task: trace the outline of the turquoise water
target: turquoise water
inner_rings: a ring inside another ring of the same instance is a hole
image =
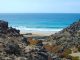
[[[52,32],[53,29],[57,30],[55,29],[59,30],[57,29],[62,29],[66,27],[72,23],[78,20],[79,18],[80,20],[80,14],[78,13],[1,13],[0,15],[0,19],[3,20],[8,21],[9,22],[9,26],[10,26],[21,29],[30,30],[44,30],[44,29],[48,31],[51,30]]]

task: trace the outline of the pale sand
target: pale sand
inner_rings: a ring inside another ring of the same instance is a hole
[[[79,57],[80,60],[80,52],[77,53],[75,53],[69,54],[74,57]]]
[[[32,33],[32,35],[43,36],[48,36],[58,32],[59,31],[32,31],[20,30],[20,34]]]

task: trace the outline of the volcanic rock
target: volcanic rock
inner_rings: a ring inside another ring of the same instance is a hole
[[[58,46],[59,45],[63,47],[63,50],[69,48],[76,46],[76,47],[79,46],[80,46],[80,20],[79,20],[75,22],[66,28],[65,28],[61,31],[50,36],[48,40],[50,43],[50,41],[53,42],[53,45],[57,45]],[[54,44],[54,42],[55,42],[55,43]]]

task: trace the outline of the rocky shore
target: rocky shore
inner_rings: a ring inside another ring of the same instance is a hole
[[[36,36],[38,37],[33,37],[29,36],[25,37],[24,35],[20,34],[20,31],[15,29],[16,28],[8,27],[8,22],[1,20],[0,21],[0,60],[48,60],[48,55],[49,57],[48,53],[45,48],[43,48],[42,40],[38,40],[40,39],[44,39],[47,37],[40,37]]]
[[[0,21],[0,60],[73,60],[77,59],[78,60],[78,58],[74,58],[68,54],[79,52],[80,52],[80,20],[76,22],[75,22],[68,27],[63,29],[63,30],[50,36],[25,36],[28,35],[32,35],[31,33],[23,35],[24,34],[20,34],[20,30],[14,29],[16,28],[8,27],[8,22],[1,20]]]

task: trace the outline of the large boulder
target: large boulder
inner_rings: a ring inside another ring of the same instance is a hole
[[[6,33],[8,28],[8,22],[1,20],[0,21],[0,33]]]
[[[5,47],[5,52],[8,54],[20,55],[20,49],[19,45],[13,42],[8,42]]]
[[[20,31],[21,30],[14,29],[16,28],[8,27],[8,22],[1,20],[0,21],[0,33],[4,33],[9,34],[13,36],[15,36],[19,35]]]
[[[20,32],[21,31],[11,27],[9,27],[7,31],[7,33],[11,35],[12,36],[19,36]]]
[[[8,22],[1,20],[0,21],[0,29],[4,29],[3,30],[8,28]]]

